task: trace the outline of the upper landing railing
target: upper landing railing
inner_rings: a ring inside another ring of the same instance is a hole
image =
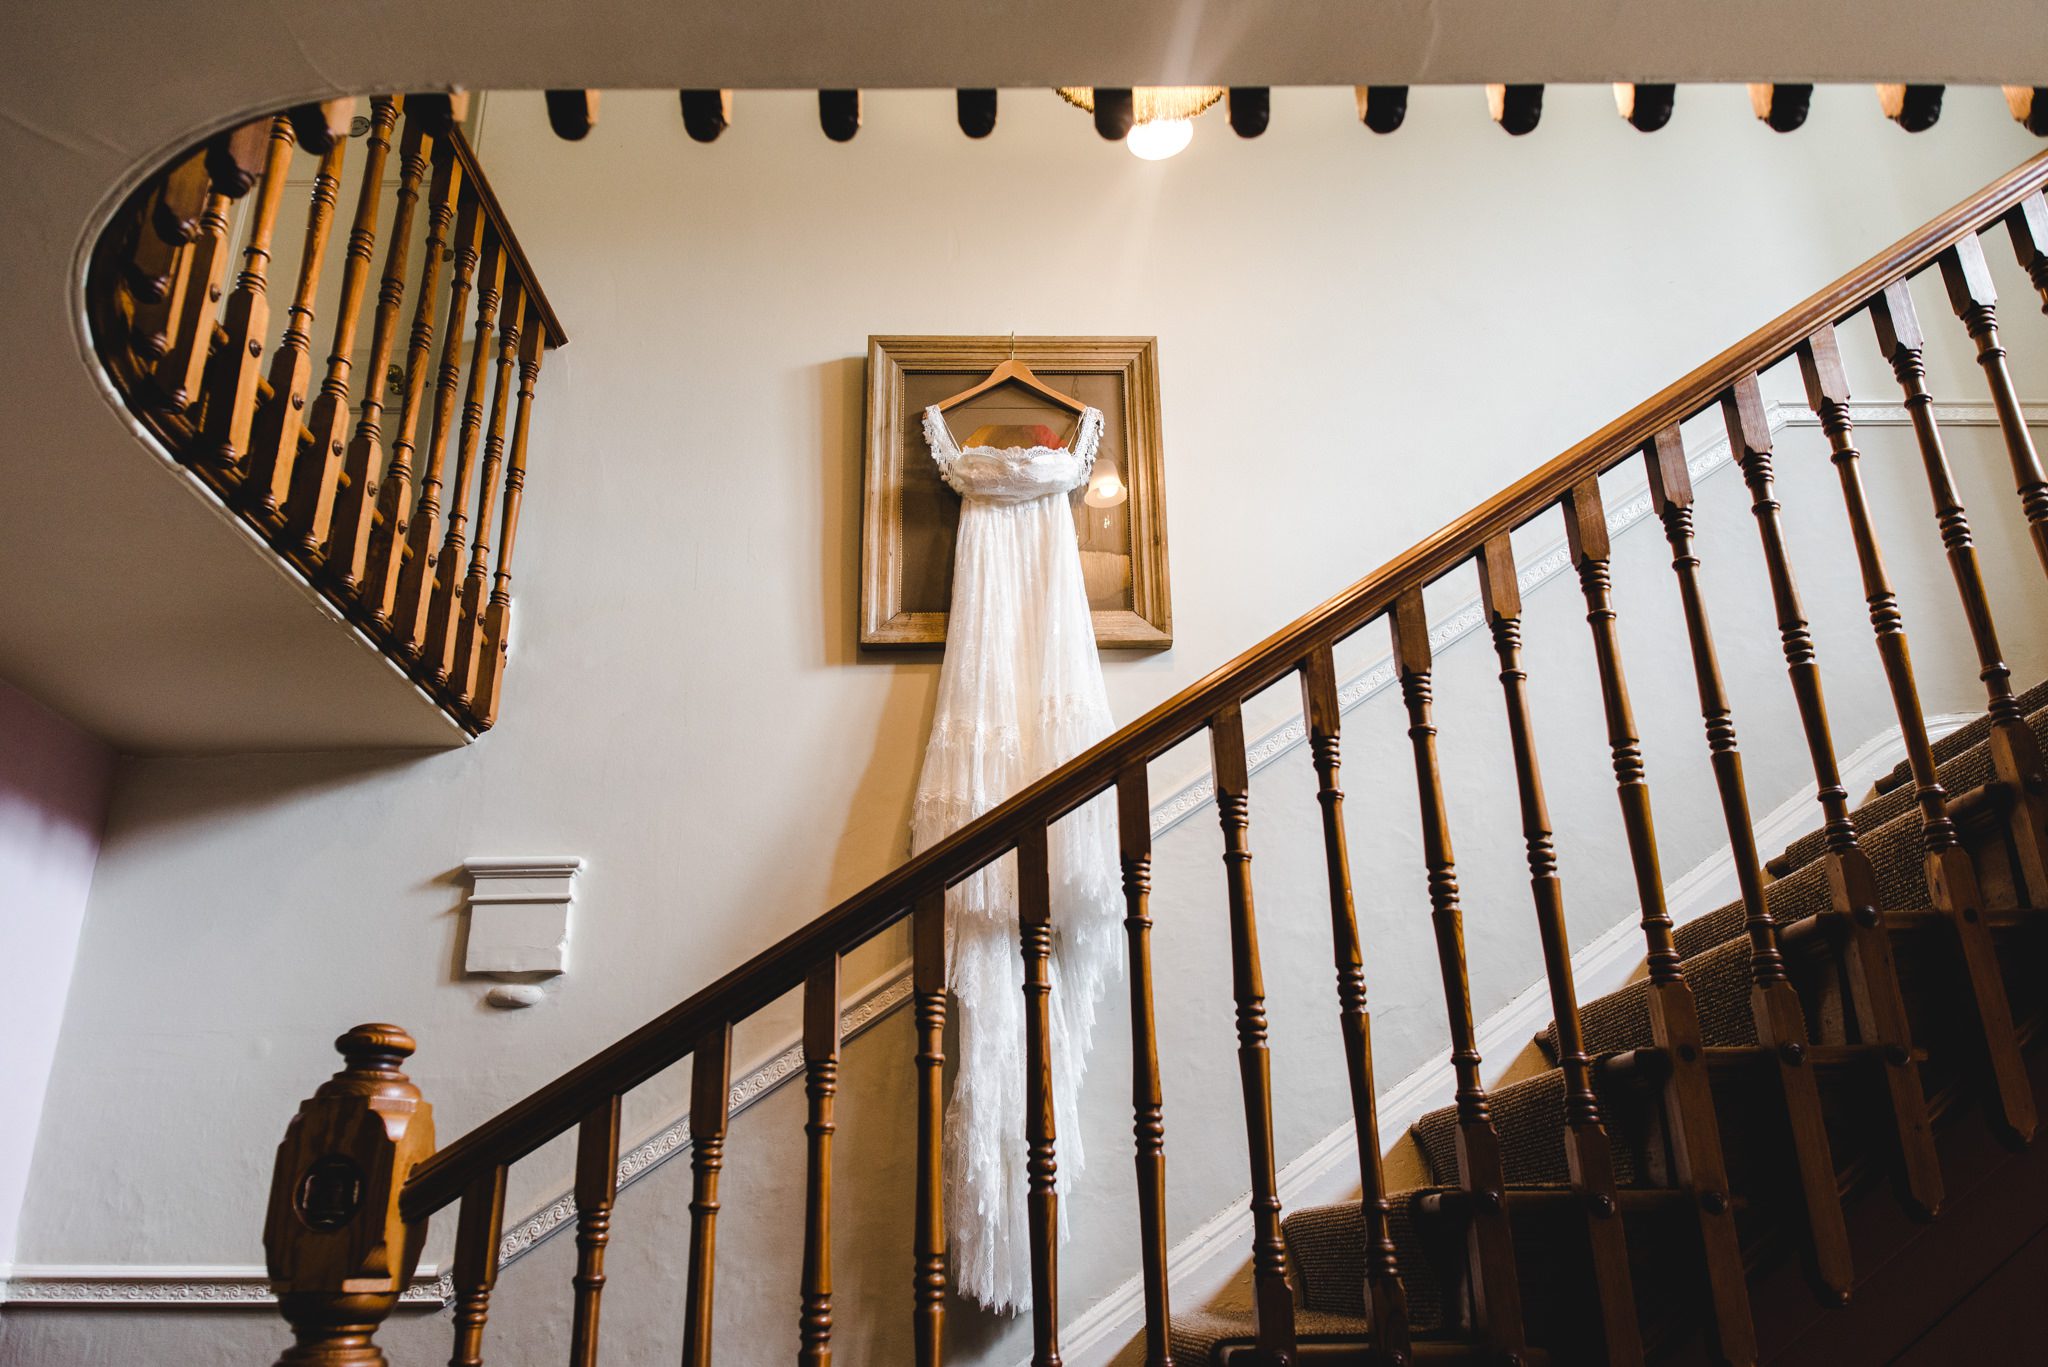
[[[86,305],[95,351],[126,408],[187,468],[470,733],[490,728],[501,705],[513,568],[535,391],[545,352],[567,338],[460,128],[461,96],[392,96],[370,99],[366,120],[353,99],[302,107],[222,133],[146,180],[102,231],[87,274]],[[338,263],[329,250],[344,181],[357,187]],[[304,224],[295,265],[274,242],[282,210]],[[298,152],[318,159],[303,207],[288,194]],[[314,363],[316,337],[328,343],[324,366]]]
[[[1296,1361],[1296,1321],[1276,1171],[1266,1009],[1253,890],[1244,700],[1291,677],[1301,687],[1322,815],[1335,978],[1327,1018],[1343,1039],[1363,1198],[1364,1286],[1378,1364],[1414,1360],[1381,1163],[1364,956],[1345,835],[1334,646],[1371,625],[1391,634],[1417,781],[1422,849],[1456,1079],[1463,1278],[1475,1311],[1469,1334],[1498,1361],[1526,1361],[1501,1149],[1482,1082],[1422,593],[1435,580],[1476,567],[1502,686],[1537,922],[1558,1030],[1574,1205],[1588,1226],[1601,1305],[1621,1308],[1616,1336],[1635,1322],[1614,1172],[1580,1026],[1558,858],[1537,762],[1528,667],[1547,658],[1548,640],[1527,654],[1511,533],[1539,519],[1562,523],[1577,571],[1606,726],[1579,743],[1608,752],[1639,903],[1673,1154],[1670,1196],[1698,1222],[1715,1334],[1725,1361],[1754,1360],[1754,1338],[1700,1027],[1665,900],[1649,783],[1625,677],[1601,475],[1629,463],[1642,468],[1666,538],[1718,802],[1745,903],[1755,1032],[1780,1093],[1815,1274],[1841,1300],[1850,1292],[1847,1238],[1810,1058],[1830,1040],[1810,1039],[1766,898],[1729,699],[1709,623],[1695,505],[1680,423],[1717,412],[1740,465],[1772,590],[1727,615],[1741,627],[1778,635],[1829,840],[1831,918],[1857,962],[1857,1066],[1884,1072],[1901,1154],[1925,1210],[1940,1197],[1911,1040],[1884,1004],[1896,990],[1873,869],[1855,828],[1828,721],[1818,652],[1793,578],[1759,376],[1778,365],[1795,368],[1829,442],[1854,557],[1917,792],[1931,905],[1975,969],[1969,987],[1991,1103],[2011,1135],[2034,1130],[2034,1104],[1989,946],[1985,896],[1958,830],[1967,813],[1940,785],[1905,632],[1862,477],[1837,326],[1872,327],[1908,410],[1934,515],[1919,532],[1942,543],[1984,690],[2027,896],[2048,898],[2048,772],[2020,713],[1925,372],[1911,277],[1937,272],[1946,308],[1973,342],[2018,492],[1976,512],[2023,526],[2048,569],[2048,485],[2007,370],[1986,250],[2012,250],[2048,298],[2048,155],[2021,166],[979,819],[437,1153],[429,1106],[399,1068],[414,1042],[397,1026],[360,1026],[339,1041],[348,1065],[303,1106],[277,1156],[266,1243],[300,1364],[357,1364],[413,1271],[429,1218],[456,1202],[454,1364],[479,1365],[498,1268],[508,1168],[565,1134],[576,1133],[577,1272],[567,1288],[572,1363],[597,1361],[606,1247],[617,1189],[622,1096],[688,1057],[692,1063],[689,1264],[680,1301],[686,1367],[711,1362],[720,1176],[728,1135],[733,1029],[788,993],[803,993],[807,1170],[800,1304],[790,1307],[801,1362],[828,1363],[832,1341],[833,1145],[842,956],[907,918],[913,942],[917,1101],[913,1260],[895,1311],[909,1317],[918,1367],[939,1363],[946,1287],[942,1171],[946,889],[1015,853],[1022,967],[1030,1238],[1034,1364],[1058,1364],[1058,1138],[1051,1099],[1049,826],[1110,792],[1119,812],[1128,940],[1138,1253],[1143,1275],[1148,1367],[1169,1367],[1164,1103],[1153,1002],[1148,762],[1206,732],[1218,793],[1252,1222],[1253,1297],[1260,1362]],[[1641,1346],[1614,1337],[1610,1361],[1641,1361]],[[842,1183],[836,1203],[874,1198]],[[2006,622],[2032,639],[2039,622]]]

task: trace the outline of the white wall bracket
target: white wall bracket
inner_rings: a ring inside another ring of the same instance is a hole
[[[567,971],[571,905],[583,859],[572,856],[466,858],[463,867],[472,879],[465,967],[467,973],[500,979],[485,997],[493,1006],[518,1007],[536,1004],[543,996],[541,981]]]

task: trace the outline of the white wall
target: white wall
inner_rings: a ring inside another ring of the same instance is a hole
[[[1416,91],[1404,130],[1378,139],[1357,125],[1347,90],[1276,91],[1272,132],[1242,143],[1213,115],[1180,159],[1141,165],[1047,92],[1006,92],[997,135],[975,144],[957,134],[948,93],[874,94],[852,145],[822,139],[811,95],[742,94],[732,131],[710,148],[686,140],[670,93],[607,96],[601,127],[580,145],[551,140],[536,95],[494,98],[481,145],[492,179],[573,339],[544,373],[519,565],[517,648],[500,728],[457,754],[151,759],[127,765],[101,863],[21,1230],[24,1263],[255,1263],[271,1146],[297,1099],[334,1065],[328,1041],[355,1020],[400,1021],[423,1042],[413,1069],[451,1139],[898,863],[937,660],[860,654],[854,640],[863,361],[869,333],[1143,333],[1161,337],[1176,649],[1106,662],[1117,715],[1131,718],[2035,150],[1993,98],[1955,98],[1937,131],[1913,140],[1871,115],[1868,90],[1821,91],[1808,130],[1782,138],[1754,123],[1740,88],[1685,90],[1672,127],[1644,138],[1597,88],[1551,90],[1541,130],[1516,141],[1484,122],[1474,90]],[[1204,815],[1166,837],[1157,874],[1176,1237],[1242,1191],[1215,824]],[[1342,1119],[1307,765],[1298,754],[1257,780],[1253,814],[1287,1158]],[[1347,768],[1385,1084],[1442,1046],[1404,742],[1384,696],[1354,716]],[[1438,688],[1482,1012],[1536,976],[1489,651],[1447,651]],[[908,1035],[899,1019],[860,1043],[848,1067],[842,1294],[850,1360],[886,1361],[901,1320],[871,1323],[864,1302],[903,1290],[908,1231],[858,1216],[902,1207]],[[1589,936],[1629,910],[1570,584],[1530,604],[1542,736],[1579,934]],[[465,855],[583,854],[573,972],[534,1010],[498,1015],[457,974]],[[1630,536],[1617,568],[1672,874],[1719,845],[1659,537]],[[728,1187],[726,1341],[780,1356],[794,1308],[793,1097],[785,1092],[739,1122]],[[1705,485],[1705,550],[1761,811],[1803,780],[1740,482]],[[1811,431],[1785,439],[1786,491],[1845,751],[1887,722],[1829,471]],[[1904,438],[1873,432],[1866,444],[1933,711],[1971,706],[1973,684]],[[1081,1231],[1064,1270],[1074,1312],[1132,1270],[1120,1014],[1109,1015],[1090,1087]],[[609,1337],[635,1360],[673,1347],[681,1186],[673,1168],[623,1201]],[[2001,585],[2034,584],[1993,437],[1958,433],[1955,449]],[[499,1303],[508,1361],[554,1354],[566,1242],[508,1272]],[[110,1354],[130,1329],[16,1311],[25,1362]],[[1015,1359],[1019,1328],[958,1312],[957,1361]],[[569,1155],[557,1144],[514,1171],[515,1211],[562,1190]],[[685,1078],[665,1075],[627,1101],[634,1137],[681,1113]],[[2000,260],[2016,357],[2048,354],[2023,281]],[[794,1018],[788,1004],[740,1032],[741,1064],[781,1046]],[[2002,586],[2014,655],[2041,601]],[[1155,767],[1155,792],[1207,763],[1191,750]],[[1956,398],[1982,397],[1968,364],[1948,366]],[[1930,331],[1949,330],[1938,289],[1920,292]],[[1356,667],[1384,649],[1377,626],[1348,655]],[[1866,376],[1874,350],[1863,332],[1844,342]],[[864,954],[853,980],[890,962],[894,944]],[[2038,639],[2022,671],[2048,672]]]
[[[30,1173],[30,1167],[106,814],[114,757],[108,747],[0,680],[0,871],[0,1030],[8,1044],[0,1053],[0,1095],[10,1099],[0,1114],[0,1268],[13,1261],[18,1220]]]

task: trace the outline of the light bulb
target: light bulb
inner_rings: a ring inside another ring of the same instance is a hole
[[[1122,503],[1128,498],[1128,490],[1114,471],[1110,471],[1091,481],[1083,500],[1086,505],[1099,508],[1110,508]]]
[[[1187,119],[1144,121],[1135,125],[1125,139],[1127,147],[1138,158],[1153,161],[1163,160],[1180,152],[1190,144],[1192,137],[1192,121]]]

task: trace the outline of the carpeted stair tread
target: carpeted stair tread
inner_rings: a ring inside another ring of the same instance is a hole
[[[1989,730],[1988,717],[1980,717],[1951,735],[1937,748],[1938,774],[1951,799],[1985,784],[1993,777],[1989,751],[1982,743]],[[1894,785],[1853,813],[1859,833],[1883,826],[1903,814],[1916,813],[1915,791],[1908,773],[1907,781]],[[1824,833],[1817,829],[1792,842],[1773,864],[1781,868],[1799,868],[1817,859],[1824,850]],[[2039,743],[2048,748],[2048,684],[2029,690],[2022,698],[2022,708]],[[1968,733],[1975,739],[1957,750],[1948,746]]]
[[[1970,722],[1933,744],[1933,753],[1937,764],[1942,764],[1981,743],[1990,733],[1990,719],[1988,714],[1980,714]],[[2048,707],[2048,679],[2019,694],[2017,701],[2022,714],[2030,717]],[[1878,792],[1884,794],[1911,783],[1910,761],[1902,760],[1875,785]]]
[[[1505,1178],[1510,1185],[1565,1185],[1571,1180],[1564,1144],[1565,1087],[1562,1071],[1554,1070],[1495,1089],[1488,1096],[1494,1130],[1501,1140]],[[1430,1112],[1413,1124],[1412,1131],[1428,1162],[1434,1179],[1447,1186],[1457,1184],[1457,1115],[1455,1105]],[[1635,1179],[1631,1147],[1615,1138],[1612,1147],[1617,1183],[1628,1186]],[[1611,1109],[1612,1099],[1600,1095],[1603,1111]],[[1607,1124],[1612,1137],[1615,1127]]]
[[[1859,844],[1870,861],[1876,876],[1880,906],[1885,909],[1921,908],[1931,905],[1924,872],[1924,841],[1918,808],[1909,808],[1878,828],[1859,827]],[[1766,899],[1774,921],[1783,927],[1827,909],[1831,895],[1825,860],[1817,859],[1766,885]],[[1747,912],[1739,899],[1677,928],[1674,937],[1682,958],[1690,958],[1743,933]]]
[[[1365,1226],[1358,1201],[1295,1210],[1282,1221],[1291,1264],[1306,1307],[1336,1316],[1357,1317],[1365,1315]],[[1418,1332],[1437,1328],[1444,1323],[1442,1286],[1422,1242],[1421,1232],[1413,1216],[1413,1201],[1432,1189],[1394,1193],[1389,1199],[1388,1226],[1394,1242],[1411,1325]]]
[[[1749,998],[1749,947],[1737,921],[1737,936],[1683,962],[1685,977],[1693,991],[1704,1043],[1710,1046],[1751,1044],[1756,1042]],[[1647,981],[1638,981],[1612,993],[1581,1005],[1580,1014],[1588,1053],[1596,1057],[1651,1045]],[[1538,1039],[1546,1055],[1554,1059],[1558,1050],[1554,1021]]]
[[[1210,1367],[1219,1349],[1256,1343],[1256,1328],[1250,1312],[1236,1313],[1204,1310],[1173,1315],[1169,1339],[1174,1360],[1181,1367]],[[1349,1341],[1368,1336],[1370,1325],[1364,1317],[1297,1308],[1295,1315],[1296,1337],[1302,1341],[1326,1340]]]

